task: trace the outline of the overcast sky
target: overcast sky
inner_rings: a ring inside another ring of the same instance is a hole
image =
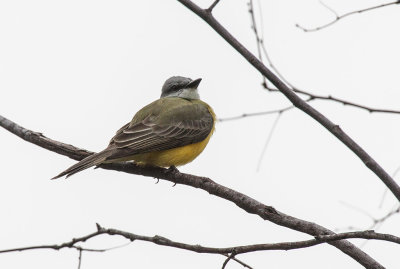
[[[94,151],[102,150],[117,130],[131,119],[136,111],[159,97],[162,84],[172,74],[203,79],[199,87],[202,99],[211,105],[220,118],[287,107],[290,103],[282,94],[263,91],[259,73],[252,67],[205,23],[176,1],[25,1],[0,1],[0,114],[29,129],[40,132],[53,139]],[[68,179],[48,180],[76,161],[28,143],[4,130],[0,130],[1,162],[0,181],[0,249],[35,245],[61,243],[96,231],[95,223],[143,235],[159,235],[182,242],[216,247],[301,240],[311,237],[276,225],[249,214],[229,202],[210,195],[201,190],[156,180],[150,178],[110,171],[89,169]],[[383,216],[398,204],[391,194],[386,195],[383,205],[379,207],[385,188],[379,179],[348,149],[314,120],[300,111],[292,110],[281,115],[258,171],[257,166],[266,140],[277,115],[271,115],[218,123],[214,135],[205,151],[192,163],[180,168],[184,172],[208,177],[221,184],[246,194],[289,215],[342,231],[350,227],[368,230],[373,221],[365,212],[377,218]],[[261,1],[265,44],[274,63],[290,82],[302,89],[322,95],[330,95],[377,108],[400,109],[399,73],[400,65],[399,7],[394,6],[347,18],[322,31],[307,34],[295,27],[296,22],[308,28],[318,26],[334,18],[332,13],[315,0],[304,1],[286,0],[282,1]],[[326,101],[313,101],[312,105],[347,132],[391,174],[400,166],[400,115],[376,114]],[[128,246],[103,253],[83,253],[81,268],[220,268],[225,258],[221,256],[196,253],[134,241]],[[269,251],[238,256],[254,268],[362,268],[358,263],[331,246],[323,245],[295,251]],[[37,250],[0,255],[0,268],[78,268],[78,253],[74,250]],[[213,13],[239,41],[256,54],[256,48],[246,1],[221,1]],[[361,248],[387,268],[398,268],[400,246],[385,242],[369,242]],[[339,13],[383,3],[381,1],[325,1]],[[89,241],[84,246],[94,248],[108,248],[122,245],[128,241],[118,237],[103,236]],[[399,235],[400,217],[396,215],[386,221],[377,231]],[[244,268],[231,261],[227,268]],[[206,8],[212,1],[196,1]]]

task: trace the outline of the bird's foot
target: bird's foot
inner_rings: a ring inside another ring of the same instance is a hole
[[[180,173],[178,169],[177,170],[176,166],[173,165],[171,166],[167,169],[167,173],[170,174],[174,175],[178,173]],[[175,187],[177,183],[175,181],[173,187]]]
[[[174,174],[181,172],[176,168],[177,167],[173,165],[171,166],[167,169],[168,174],[169,173]]]

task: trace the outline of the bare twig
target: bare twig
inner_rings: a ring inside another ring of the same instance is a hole
[[[60,244],[46,245],[42,245],[26,247],[8,249],[4,250],[0,250],[0,253],[4,253],[15,252],[30,250],[39,249],[48,249],[59,250],[65,248],[71,248],[75,249],[79,251],[98,252],[103,252],[107,250],[99,249],[100,250],[83,248],[79,246],[76,246],[77,243],[85,242],[90,239],[99,235],[99,231],[95,232],[85,236],[72,239],[71,241]]]
[[[275,130],[279,120],[281,117],[282,113],[279,113],[276,118],[270,130],[263,148],[257,165],[257,171],[259,171],[263,158],[270,142],[272,138],[272,136]]]
[[[338,13],[332,8],[322,1],[321,0],[319,1],[321,5],[322,5],[327,9],[333,13],[336,17],[339,17]]]
[[[249,0],[248,5],[248,10],[250,15],[251,21],[251,27],[254,33],[256,40],[257,50],[258,54],[258,58],[262,63],[263,61],[261,51],[261,44],[263,40],[263,38],[261,37],[257,28],[257,25],[254,13],[253,0]]]
[[[387,194],[387,188],[385,188],[383,193],[382,196],[379,206],[379,208],[382,208],[384,202]],[[400,171],[400,166],[398,166],[392,174],[392,178],[396,178],[397,175]]]
[[[369,227],[374,228],[386,221],[386,220],[390,218],[394,215],[400,213],[400,205],[398,205],[392,210],[387,213],[387,214],[380,218],[372,218],[373,222],[373,224]]]
[[[292,85],[288,82],[285,79],[285,83],[291,87],[294,92],[310,97],[304,101],[308,102],[312,100],[323,100],[336,102],[346,106],[355,107],[364,110],[368,111],[370,113],[381,113],[396,114],[400,114],[400,110],[374,108],[364,105],[359,104],[329,95],[326,96],[322,95],[314,94],[310,92],[302,90]],[[277,92],[278,90],[270,87],[263,83],[262,86],[269,91],[273,92]],[[279,74],[280,73],[275,71],[275,73]],[[279,75],[281,78],[282,79],[282,75]]]
[[[300,89],[296,87],[292,84],[283,75],[274,64],[267,50],[265,45],[263,35],[262,37],[263,32],[260,33],[258,30],[254,13],[254,8],[252,0],[250,0],[248,4],[249,8],[249,12],[251,19],[251,27],[253,31],[256,38],[257,46],[258,58],[263,64],[262,52],[266,59],[268,64],[278,77],[289,87],[295,92],[308,96],[310,99],[306,100],[307,103],[310,100],[327,100],[340,103],[344,105],[351,106],[362,109],[366,110],[371,113],[376,112],[383,113],[387,113],[400,114],[400,110],[379,109],[373,108],[363,105],[358,104],[342,99],[331,96],[332,95],[325,96],[314,94]],[[268,90],[273,92],[278,90],[270,87],[266,82],[265,76],[262,76],[263,80],[262,84],[264,88]],[[334,13],[336,12],[321,1],[324,6]]]
[[[241,119],[248,117],[259,116],[274,114],[281,114],[284,112],[294,108],[294,106],[290,106],[280,109],[266,111],[251,113],[245,113],[241,115],[231,117],[221,118],[218,119],[219,122],[223,122]]]
[[[303,90],[297,89],[299,88],[294,87],[293,90],[297,93],[299,93],[307,96],[312,100],[325,100],[334,101],[340,103],[344,105],[350,106],[366,110],[371,113],[385,113],[400,114],[400,110],[396,110],[382,109],[373,108],[363,105],[352,102],[342,99],[334,97],[330,95],[326,96],[314,94]]]
[[[202,9],[191,1],[189,0],[177,0],[201,18],[207,23],[223,38],[247,60],[252,65],[260,72],[284,94],[293,104],[295,106],[313,118],[322,125],[335,136],[360,158],[367,167],[376,174],[391,191],[396,198],[400,201],[400,187],[384,169],[361,147],[337,125],[332,122],[322,114],[303,100],[261,62],[231,34],[212,16],[212,14]]]
[[[89,239],[105,234],[110,235],[119,235],[131,241],[143,241],[152,243],[158,245],[177,248],[199,253],[220,254],[225,256],[228,255],[228,260],[233,259],[236,255],[259,251],[278,250],[293,250],[302,248],[306,248],[325,243],[333,242],[345,239],[359,239],[378,240],[400,244],[400,237],[388,234],[378,233],[371,230],[325,235],[320,235],[316,236],[312,239],[300,241],[257,244],[219,248],[202,246],[198,244],[190,244],[174,241],[162,236],[157,235],[153,236],[146,236],[137,234],[112,228],[105,228],[97,224],[97,231],[85,236],[74,239],[68,242],[57,245],[43,245],[19,248],[0,250],[0,253],[7,253],[38,249],[48,249],[59,250],[65,248],[74,248],[84,252],[86,250],[75,245],[75,244],[84,242]]]
[[[268,64],[278,77],[290,87],[293,89],[294,88],[292,84],[284,77],[276,67],[271,59],[271,58],[267,50],[264,42],[263,31],[263,26],[262,15],[259,16],[261,16],[261,34],[258,30],[255,15],[253,2],[254,1],[250,0],[248,4],[249,8],[248,10],[250,15],[251,21],[251,27],[253,31],[256,38],[257,48],[258,54],[258,58],[263,64],[264,62],[262,57],[262,53],[263,53],[266,59]],[[272,88],[267,85],[265,76],[261,76],[263,77],[263,81],[262,86],[263,84],[264,88],[270,91],[279,91],[276,89]],[[261,10],[260,13],[261,14]]]
[[[389,6],[393,5],[398,4],[400,3],[400,1],[393,1],[393,2],[382,4],[367,8],[363,9],[361,9],[349,12],[342,15],[338,15],[332,8],[328,7],[325,3],[321,2],[324,7],[325,7],[333,13],[335,14],[335,19],[321,26],[320,26],[313,28],[306,28],[298,24],[294,25],[305,32],[312,32],[320,30],[328,27],[336,23],[340,20],[344,18],[355,14],[359,14],[370,11]]]
[[[206,10],[211,13],[212,11],[219,2],[221,0],[216,0],[209,6],[210,7]]]
[[[224,262],[222,266],[222,269],[225,269],[226,267],[226,266],[230,260],[235,258],[236,252],[234,248],[230,254]]]
[[[244,267],[244,268],[253,269],[252,267],[242,261],[237,259],[238,258],[233,257],[232,260],[236,261],[238,263]],[[222,254],[223,256],[227,257],[231,256],[227,254]]]
[[[262,219],[270,221],[278,225],[315,236],[324,235],[335,235],[332,231],[320,225],[290,216],[278,211],[272,207],[265,205],[254,199],[239,192],[216,183],[209,178],[196,176],[166,169],[153,167],[144,167],[138,166],[132,163],[115,163],[113,164],[104,164],[100,165],[101,168],[111,170],[122,171],[128,173],[141,175],[170,181],[177,184],[181,184],[204,190],[211,194],[232,202],[247,212],[253,214],[259,215]],[[30,142],[42,147],[77,160],[83,159],[90,152],[76,148],[70,145],[49,139],[42,134],[28,130],[5,118],[0,115],[0,125],[16,135]],[[349,242],[340,240],[329,243],[342,251],[354,259],[367,268],[385,268],[364,252]]]
[[[371,219],[374,219],[372,215],[367,211],[362,208],[361,208],[357,206],[344,201],[340,201],[340,203],[347,207],[364,215],[365,216],[366,216]],[[369,228],[370,229],[373,227]]]
[[[82,249],[79,249],[78,265],[78,269],[82,268],[81,267],[82,255],[82,251],[83,253]]]
[[[379,229],[382,224],[388,219],[392,217],[394,215],[400,213],[400,205],[396,205],[395,207],[382,217],[378,218],[375,217],[365,210],[364,209],[354,205],[348,203],[343,201],[341,201],[342,204],[349,208],[361,213],[371,219],[372,223],[367,229],[369,230],[372,229]],[[351,226],[347,226],[349,227],[345,227],[345,230],[359,230],[360,228],[355,227]],[[342,229],[340,229],[335,229],[335,231],[338,231]]]
[[[253,1],[251,0],[249,0],[248,5],[248,11],[250,15],[251,21],[251,27],[254,33],[256,39],[256,43],[258,55],[258,59],[262,62],[263,62],[263,60],[261,48],[263,41],[263,37],[261,36],[260,35],[257,28],[257,25],[254,13]],[[268,88],[268,86],[266,78],[262,75],[262,85],[265,85],[265,88]],[[263,32],[262,30],[261,34]]]
[[[378,109],[365,106],[354,103],[341,99],[330,96],[325,96],[313,94],[296,88],[295,87],[294,91],[301,94],[307,95],[309,98],[305,99],[304,102],[309,102],[315,100],[330,100],[341,103],[344,105],[349,106],[357,107],[366,110],[371,113],[387,113],[400,114],[400,111],[396,110]],[[250,113],[246,113],[236,116],[229,117],[223,118],[219,118],[218,121],[221,122],[236,120],[241,119],[248,117],[259,116],[282,113],[289,110],[294,109],[294,105],[280,109],[265,111]],[[393,179],[396,175],[392,175]],[[400,172],[400,166],[399,169]]]

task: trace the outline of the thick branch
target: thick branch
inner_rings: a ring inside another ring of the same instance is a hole
[[[296,218],[277,211],[272,207],[265,205],[254,199],[241,193],[216,183],[208,178],[182,173],[178,171],[159,168],[140,167],[132,163],[115,163],[113,164],[104,164],[100,165],[101,168],[157,178],[167,180],[177,184],[181,184],[204,190],[211,194],[232,202],[244,210],[249,213],[259,215],[263,220],[268,220],[278,225],[314,236],[331,235],[335,234],[330,230],[317,224]],[[56,141],[50,139],[39,133],[28,130],[5,118],[0,115],[0,125],[25,140],[50,150],[77,160],[80,160],[87,156],[90,152]],[[367,268],[384,268],[378,263],[367,254],[349,242],[341,240],[329,243],[347,254]]]
[[[384,169],[362,148],[337,125],[332,122],[322,114],[307,103],[298,96],[281,80],[261,62],[247,49],[237,40],[214,18],[210,12],[202,9],[189,0],[177,0],[196,14],[206,22],[223,38],[247,60],[252,65],[282,92],[293,104],[295,106],[310,116],[326,128],[330,132],[334,135],[360,158],[367,167],[376,174],[389,189],[400,202],[400,187]]]
[[[43,136],[42,133],[32,131],[24,128],[5,118],[0,115],[0,126],[6,129],[12,133],[27,141],[49,150],[71,158],[75,160],[80,160],[88,156],[94,153],[83,149],[77,148],[71,145],[62,143]]]

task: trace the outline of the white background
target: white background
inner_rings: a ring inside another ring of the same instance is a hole
[[[0,6],[0,114],[23,126],[57,140],[93,151],[101,151],[119,127],[128,122],[137,110],[159,97],[162,84],[169,76],[178,75],[204,79],[199,88],[202,98],[212,106],[220,118],[281,108],[291,104],[279,93],[269,93],[262,89],[260,74],[206,24],[177,1],[3,1]],[[161,235],[181,242],[221,247],[245,244],[291,241],[311,238],[248,214],[233,204],[199,190],[162,181],[156,185],[154,179],[110,171],[89,169],[68,179],[48,180],[76,161],[28,143],[4,130],[0,130],[0,249],[65,242],[95,231],[95,223],[144,235]],[[219,183],[244,193],[287,214],[342,231],[350,226],[367,230],[373,221],[364,211],[376,218],[383,216],[398,204],[391,194],[386,195],[383,206],[379,207],[385,188],[379,179],[348,149],[316,122],[299,110],[292,110],[282,115],[258,172],[257,165],[263,147],[276,115],[248,118],[237,121],[219,123],[207,149],[192,163],[179,169],[184,172],[209,177]],[[296,22],[308,27],[318,26],[332,19],[332,14],[317,1],[262,1],[265,44],[276,66],[296,86],[315,93],[334,96],[378,108],[399,109],[400,38],[397,31],[400,23],[399,7],[394,6],[347,18],[331,27],[315,33],[305,33],[294,26]],[[400,164],[400,115],[376,114],[326,101],[313,101],[312,105],[340,126],[391,174]],[[103,253],[83,253],[82,268],[220,268],[224,260],[222,256],[195,253],[141,242],[134,242],[128,246]],[[254,268],[362,268],[358,263],[331,246],[322,246],[292,251],[270,251],[237,256]],[[65,249],[60,251],[40,250],[0,255],[0,268],[78,268],[78,251]],[[255,38],[251,30],[247,1],[221,1],[213,13],[245,46],[255,53]],[[385,242],[369,242],[361,248],[388,268],[398,268],[400,246]],[[339,13],[383,3],[381,1],[328,1]],[[85,247],[108,248],[128,242],[120,237],[103,236],[85,243]],[[398,214],[385,222],[378,231],[398,234],[400,218]],[[236,263],[230,262],[227,268],[243,268]],[[206,8],[211,1],[196,1]],[[352,240],[359,246],[363,241]]]

